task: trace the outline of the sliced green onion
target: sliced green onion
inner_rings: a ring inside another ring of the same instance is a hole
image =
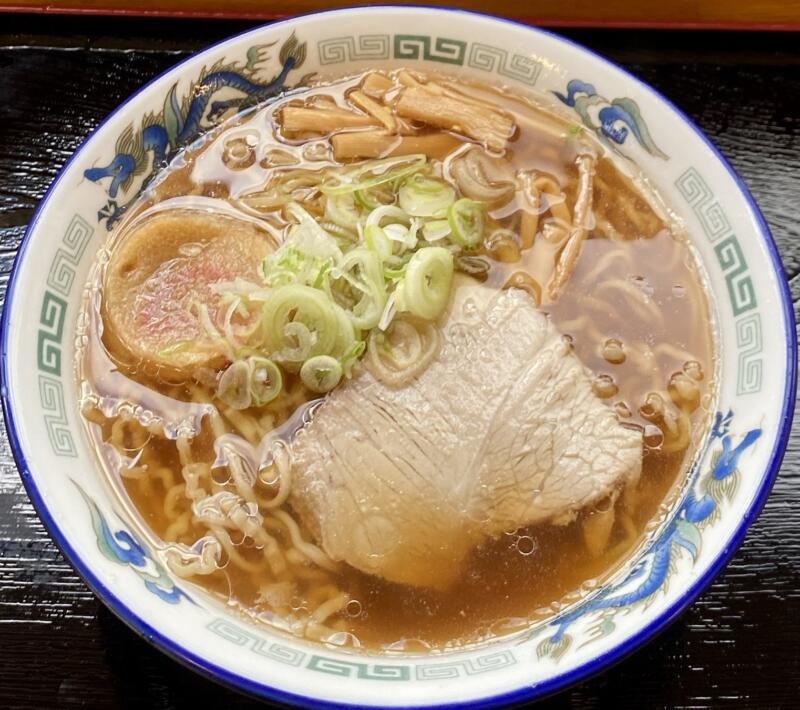
[[[287,326],[294,323],[301,324],[308,330],[311,337],[311,343],[306,355],[313,356],[330,352],[336,340],[338,329],[338,321],[330,300],[324,292],[304,285],[295,284],[279,287],[272,292],[262,310],[262,325],[264,338],[270,353],[289,353],[291,357],[298,355],[298,337],[304,329],[292,325],[287,332]]]
[[[314,337],[309,329],[304,323],[297,321],[292,321],[285,324],[283,328],[284,343],[284,347],[273,354],[279,361],[299,363],[303,361],[310,356],[311,349],[314,343]]]
[[[307,388],[317,393],[327,393],[337,385],[341,379],[343,372],[343,368],[339,361],[332,357],[325,355],[320,355],[309,359],[303,365],[300,371],[300,376],[303,383]]]
[[[362,208],[369,210],[373,210],[381,206],[381,203],[374,197],[372,192],[368,190],[355,190],[353,194],[356,201]]]
[[[454,258],[454,269],[469,274],[482,281],[485,281],[490,270],[490,263],[485,259],[477,256],[459,255]]]
[[[392,293],[387,300],[385,307],[377,326],[379,330],[384,331],[389,327],[395,316],[397,311],[396,297],[396,293]]]
[[[310,285],[317,289],[322,288],[325,281],[325,277],[328,272],[333,266],[332,262],[327,261],[321,264],[317,273],[316,277]]]
[[[299,251],[307,256],[319,258],[335,258],[341,254],[334,238],[324,230],[314,218],[297,203],[291,203],[287,208],[289,212],[298,222],[297,226],[290,231],[289,241],[295,245]]]
[[[398,267],[384,267],[384,278],[388,280],[392,280],[402,278],[405,274],[406,268],[405,264]]]
[[[325,202],[325,214],[327,218],[340,227],[347,229],[354,230],[359,219],[359,210],[353,195],[351,194],[343,194],[328,197]]]
[[[171,355],[186,351],[192,344],[192,341],[186,340],[179,340],[159,350],[157,354],[162,357],[167,357]]]
[[[404,276],[408,262],[412,255],[411,253],[405,253],[400,255],[392,255],[391,257],[384,261],[384,279],[397,279]]]
[[[320,226],[327,232],[336,239],[340,247],[351,245],[354,241],[354,230],[357,229],[358,222],[351,228],[346,228],[334,223],[330,219],[320,222]]]
[[[444,215],[449,206],[456,200],[456,194],[452,187],[438,180],[432,179],[418,173],[409,177],[400,188],[398,194],[399,206],[412,216],[428,217]]]
[[[290,228],[285,242],[272,254],[266,257],[262,264],[262,273],[266,284],[275,287],[291,284],[315,285],[320,282],[325,271],[341,257],[342,252],[335,238],[321,227],[314,218],[295,202],[288,206],[289,213],[299,222]]]
[[[370,211],[380,207],[390,205],[395,203],[397,199],[396,195],[389,184],[388,184],[371,189],[354,191],[353,195],[357,204],[365,210]]]
[[[352,321],[345,310],[337,304],[332,304],[337,320],[338,328],[336,337],[336,341],[330,354],[335,357],[344,357],[346,353],[350,351],[360,336],[360,332],[356,331]]]
[[[252,400],[250,385],[250,368],[247,362],[238,359],[230,365],[222,374],[219,380],[216,393],[218,398],[233,409],[240,410],[248,408],[251,404]]]
[[[435,336],[428,337],[432,347],[424,349],[418,327],[438,332],[432,324],[421,324],[419,319],[436,320],[446,308],[453,279],[454,255],[480,244],[484,229],[484,205],[471,199],[457,199],[456,190],[440,178],[431,177],[424,154],[360,162],[345,169],[329,172],[320,189],[323,194],[325,215],[319,219],[294,201],[285,205],[291,224],[286,231],[284,242],[262,263],[263,285],[235,281],[219,285],[220,311],[224,316],[221,333],[203,304],[192,305],[204,330],[213,338],[230,345],[232,364],[220,378],[220,396],[237,408],[267,404],[282,393],[284,373],[299,373],[304,385],[318,394],[330,391],[345,377],[351,377],[354,364],[381,345],[390,350],[397,344],[398,353],[389,352],[387,363],[406,378],[406,349],[414,367],[423,367],[435,352]],[[165,353],[178,352],[182,346],[174,343]],[[400,383],[397,372],[391,375],[392,382]],[[403,312],[415,317],[403,322]],[[237,314],[247,323],[234,323]],[[252,319],[260,307],[260,319]]]
[[[353,367],[366,350],[366,340],[358,340],[340,359],[344,374],[349,379],[352,375]]]
[[[368,248],[375,252],[383,262],[392,255],[393,246],[386,232],[378,224],[367,224],[364,230],[364,239]]]
[[[421,169],[427,163],[427,157],[423,154],[413,154],[378,160],[367,161],[350,170],[336,176],[337,181],[323,183],[320,189],[325,195],[338,195],[368,190],[377,186],[406,177]]]
[[[252,356],[248,358],[250,392],[255,406],[262,406],[272,401],[280,394],[282,387],[282,377],[280,369],[272,360],[262,356]]]
[[[225,340],[216,325],[212,322],[209,311],[208,306],[198,300],[193,300],[189,306],[190,313],[194,314],[203,329],[209,337],[215,340]]]
[[[466,198],[462,198],[452,204],[448,210],[447,216],[451,232],[451,237],[455,242],[464,247],[471,248],[477,246],[482,239],[484,224],[484,216],[482,203]]]
[[[342,259],[338,267],[332,270],[327,285],[330,298],[344,307],[356,328],[360,330],[368,330],[377,324],[386,301],[385,285],[380,261],[374,252],[364,248],[357,248],[347,253]]]
[[[416,246],[417,240],[416,234],[417,230],[416,224],[412,222],[411,228],[401,224],[388,224],[383,228],[384,232],[391,241],[402,245],[402,250],[411,250]]]
[[[383,205],[371,211],[366,220],[366,226],[375,225],[380,226],[383,220],[390,220],[410,225],[411,221],[410,217],[405,211],[398,207],[393,205]]]
[[[396,292],[396,303],[399,310],[407,311],[416,316],[429,320],[434,320],[442,313],[447,303],[453,276],[453,254],[443,247],[425,247],[416,252],[409,261],[405,276],[398,285]]]
[[[437,241],[450,235],[451,231],[449,220],[445,219],[438,219],[425,222],[422,228],[423,236],[426,241],[431,242]]]

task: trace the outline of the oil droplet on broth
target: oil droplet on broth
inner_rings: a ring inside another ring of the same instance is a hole
[[[612,364],[620,364],[626,361],[626,356],[623,344],[618,338],[608,338],[603,345],[602,353],[605,360]]]
[[[345,606],[345,612],[349,618],[356,618],[362,615],[363,610],[363,606],[359,600],[355,599],[351,599]]]
[[[536,544],[533,538],[528,535],[522,535],[517,538],[515,545],[516,549],[521,555],[526,556],[533,554],[536,548]]]

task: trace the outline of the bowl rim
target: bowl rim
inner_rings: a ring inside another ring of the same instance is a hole
[[[303,17],[394,10],[422,10],[470,16],[524,28],[532,33],[546,36],[622,73],[626,79],[657,98],[699,137],[732,178],[754,221],[756,230],[768,253],[773,275],[780,294],[782,323],[786,338],[787,367],[780,418],[780,429],[754,498],[742,516],[728,545],[676,600],[650,622],[619,644],[573,668],[554,675],[532,686],[525,686],[492,695],[444,704],[428,700],[413,706],[447,708],[494,707],[540,699],[593,676],[616,664],[662,632],[711,584],[741,545],[748,529],[762,509],[778,474],[791,430],[797,385],[797,332],[789,286],[777,246],[765,219],[747,186],[726,158],[691,118],[656,89],[613,61],[571,39],[523,22],[479,11],[431,5],[377,5],[349,6],[298,14],[233,34],[193,52],[146,82],[119,104],[92,129],[63,165],[39,202],[24,233],[10,272],[0,324],[0,397],[11,450],[24,487],[49,535],[65,558],[100,601],[130,628],[168,656],[205,677],[231,689],[264,699],[315,708],[354,708],[363,706],[353,703],[339,703],[285,691],[221,667],[163,634],[132,611],[104,585],[70,544],[51,516],[38,489],[21,444],[10,394],[8,345],[9,321],[18,284],[18,274],[43,209],[72,164],[106,123],[138,96],[169,73],[193,61],[200,55],[234,40],[287,24]]]

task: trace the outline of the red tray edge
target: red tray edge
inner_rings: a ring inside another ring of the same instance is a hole
[[[68,8],[45,5],[34,6],[24,5],[0,5],[0,13],[23,13],[34,14],[114,16],[159,17],[199,19],[264,20],[277,20],[292,16],[291,13],[224,11],[159,9],[160,8],[112,7]],[[666,22],[586,19],[576,18],[560,20],[530,16],[515,17],[526,24],[554,27],[640,29],[737,30],[800,31],[800,20],[793,22],[713,21],[709,22],[694,22],[678,21]]]

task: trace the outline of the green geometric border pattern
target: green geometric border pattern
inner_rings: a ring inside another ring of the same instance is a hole
[[[41,405],[45,413],[44,419],[51,447],[56,455],[63,456],[76,457],[77,453],[69,427],[63,396],[63,389],[60,381],[46,375],[39,374],[39,395]]]
[[[94,232],[94,228],[79,215],[75,215],[68,226],[47,273],[46,284],[41,306],[37,336],[37,367],[40,372],[38,394],[43,411],[45,425],[52,450],[58,456],[77,457],[77,451],[70,429],[64,401],[63,385],[60,379],[62,372],[62,354],[68,296],[74,284],[77,266]]]
[[[473,68],[515,79],[532,86],[535,84],[541,70],[541,64],[528,56],[519,54],[509,55],[508,50],[476,42],[471,45],[467,65]]]
[[[337,64],[347,61],[355,61],[365,59],[389,59],[390,40],[389,35],[360,35],[356,38],[349,36],[345,36],[325,39],[318,42],[319,61],[321,65]]]
[[[404,665],[387,663],[371,663],[360,661],[346,661],[290,648],[281,644],[263,640],[251,632],[222,618],[216,618],[207,625],[208,630],[236,646],[249,648],[251,652],[286,665],[337,676],[382,681],[439,680],[450,679],[489,672],[514,665],[518,660],[510,650],[497,651],[465,660]]]
[[[394,58],[406,60],[418,60],[433,61],[461,66],[464,62],[465,52],[467,43],[463,41],[439,36],[434,39],[428,35],[414,35],[396,34],[394,38],[393,46],[394,52]]]
[[[725,278],[731,308],[735,319],[736,339],[738,353],[737,394],[751,394],[761,391],[763,371],[761,315],[757,312],[742,315],[757,308],[757,298],[747,263],[738,240],[732,232],[730,222],[708,184],[694,167],[690,167],[675,181],[675,185],[695,213],[705,234],[714,247],[714,251]]]
[[[418,34],[370,34],[342,36],[322,39],[317,44],[320,65],[329,65],[367,59],[390,59],[390,53],[393,58],[403,60],[423,60],[468,67],[518,80],[529,85],[534,85],[541,70],[541,63],[524,54],[510,54],[507,49],[478,42],[470,43],[458,39]]]
[[[78,215],[75,215],[69,225],[62,241],[64,248],[58,249],[48,274],[47,283],[51,288],[65,296],[69,295],[74,279],[76,268],[94,231],[92,227]]]

